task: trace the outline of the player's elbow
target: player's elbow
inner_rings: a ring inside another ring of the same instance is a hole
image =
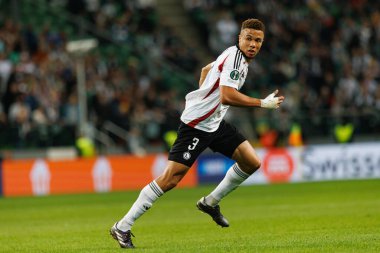
[[[205,68],[204,66],[201,70],[201,75],[205,75],[203,76],[207,75],[210,69],[209,67],[208,69],[207,65]]]
[[[226,105],[231,105],[231,100],[228,95],[222,94],[220,96],[220,100],[221,104]]]
[[[229,87],[221,85],[220,88],[220,100],[221,104],[226,105],[228,105],[233,106],[234,101],[234,97],[236,97],[236,90],[231,87]]]
[[[226,98],[222,97],[220,98],[221,104],[226,105],[228,105],[228,100]]]
[[[210,64],[207,65],[202,68],[202,72],[206,72],[210,71],[210,70],[212,66],[211,62]]]

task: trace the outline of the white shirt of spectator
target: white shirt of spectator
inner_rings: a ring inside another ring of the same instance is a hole
[[[182,122],[194,128],[208,132],[213,132],[217,130],[229,107],[230,106],[221,104],[220,99],[220,85],[227,86],[240,90],[244,83],[248,72],[248,63],[243,55],[242,51],[236,46],[232,46],[225,50],[213,63],[212,67],[200,88],[186,95],[186,105],[181,117]]]

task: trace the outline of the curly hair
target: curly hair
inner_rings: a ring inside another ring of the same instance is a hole
[[[248,28],[257,30],[261,30],[261,31],[265,32],[265,26],[260,20],[251,18],[246,20],[242,23],[241,30]]]

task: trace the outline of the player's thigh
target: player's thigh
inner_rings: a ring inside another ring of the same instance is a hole
[[[188,171],[190,167],[186,165],[177,162],[171,161],[169,161],[162,175],[161,175],[155,180],[156,182],[164,192],[165,192],[175,187],[182,179],[186,174]]]
[[[239,145],[235,150],[232,156],[232,159],[236,161],[241,169],[245,172],[249,174],[253,173],[261,166],[261,162],[254,149],[248,141],[245,141]]]
[[[232,158],[233,154],[235,151],[246,139],[238,130],[237,128],[230,124],[224,121],[222,121],[219,128],[214,135],[214,137],[209,147],[215,152],[221,153],[222,154],[229,158]]]

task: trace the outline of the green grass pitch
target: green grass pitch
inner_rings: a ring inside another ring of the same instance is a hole
[[[134,242],[137,248],[132,252],[166,252],[170,253],[187,252],[229,252],[380,252],[380,180],[351,181],[247,186],[240,187],[221,202],[221,209],[230,222],[230,228],[221,228],[215,225],[211,218],[196,209],[195,204],[198,199],[212,190],[211,186],[188,189],[175,189],[165,195],[135,224],[133,231],[135,235]],[[36,252],[40,253],[65,252],[119,252],[132,251],[120,249],[117,243],[109,236],[108,231],[115,221],[123,216],[138,195],[138,191],[97,194],[90,194],[38,197],[0,198],[0,252]]]

